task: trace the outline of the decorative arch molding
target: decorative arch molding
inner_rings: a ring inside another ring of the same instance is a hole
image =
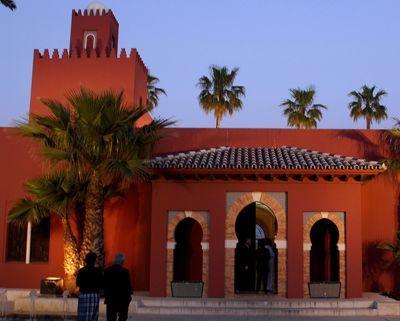
[[[275,238],[275,243],[278,250],[278,295],[282,296],[286,296],[287,290],[287,234],[286,193],[260,192],[228,192],[226,195],[227,199],[226,208],[225,233],[225,297],[234,296],[235,249],[238,241],[235,230],[235,226],[236,220],[242,209],[248,205],[255,202],[259,202],[269,207],[276,218],[278,226],[277,234]]]
[[[308,285],[310,281],[310,253],[312,244],[310,236],[311,230],[315,223],[322,219],[327,219],[334,223],[338,229],[339,233],[338,245],[339,255],[339,276],[341,284],[341,290],[340,297],[344,299],[346,292],[346,254],[345,231],[345,212],[304,212],[303,222],[304,226],[303,231],[303,283],[304,297],[309,297]]]
[[[97,32],[95,31],[86,31],[84,32],[83,41],[83,48],[86,49],[95,49],[97,46]],[[92,37],[93,44],[93,48],[87,48],[88,42],[90,37],[91,39]]]
[[[171,283],[173,279],[174,251],[176,243],[175,238],[175,232],[176,228],[181,221],[189,217],[197,221],[201,226],[203,233],[202,241],[201,243],[203,254],[202,279],[204,283],[203,296],[207,297],[208,293],[209,273],[209,212],[205,211],[168,211],[167,240],[167,249],[166,290],[167,296],[171,296]]]

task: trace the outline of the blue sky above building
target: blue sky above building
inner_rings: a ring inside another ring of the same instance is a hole
[[[387,106],[390,117],[400,117],[400,2],[396,0],[325,0],[286,0],[282,1],[262,0],[208,0],[198,1],[176,0],[135,0],[101,1],[114,12],[120,24],[119,48],[137,48],[152,73],[161,79],[160,86],[167,90],[169,96],[161,98],[160,105],[154,114],[176,119],[180,127],[214,127],[213,115],[205,115],[198,105],[197,98],[199,90],[196,86],[199,77],[207,73],[211,64],[224,65],[241,68],[236,83],[246,86],[247,94],[242,111],[223,119],[221,127],[287,127],[279,104],[289,96],[289,88],[313,85],[317,88],[317,102],[328,105],[319,128],[365,128],[365,122],[353,123],[347,108],[349,92],[360,88],[362,84],[373,85],[384,89],[390,94],[382,101]],[[0,53],[0,126],[10,126],[28,112],[29,107],[33,52],[35,48],[44,49],[67,48],[69,44],[71,9],[84,9],[90,1],[16,0],[19,9],[13,12],[0,7],[0,37],[2,41]],[[392,126],[394,120],[390,118],[379,125],[374,124],[372,128],[386,128]]]

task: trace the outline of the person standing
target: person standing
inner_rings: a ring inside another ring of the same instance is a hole
[[[96,254],[90,251],[85,257],[85,266],[79,270],[77,275],[76,282],[77,287],[79,287],[78,310],[78,321],[97,321],[99,314],[99,303],[100,297],[99,292],[102,287],[103,283],[103,274],[101,269],[95,266],[97,258]]]
[[[269,252],[268,263],[268,270],[267,285],[266,292],[269,293],[273,293],[274,291],[275,268],[275,253],[273,247],[273,243],[271,239],[266,239],[265,243],[265,247],[268,252]]]
[[[269,267],[268,263],[269,263],[270,254],[269,250],[265,247],[266,242],[265,239],[261,239],[258,244],[258,248],[255,253],[256,261],[256,270],[257,274],[256,285],[256,290],[258,293],[261,289],[261,282],[263,285],[263,289],[266,294],[268,290],[268,286],[267,282],[269,273]]]
[[[126,321],[128,316],[128,311],[132,293],[131,283],[129,270],[123,267],[125,260],[125,255],[119,252],[115,257],[114,264],[111,266],[105,269],[104,278],[104,285],[105,303],[107,307],[107,321],[116,321],[118,316],[118,321]]]
[[[237,291],[240,292],[246,292],[254,290],[254,284],[252,288],[251,272],[252,274],[252,260],[253,258],[251,246],[252,242],[250,238],[246,238],[245,240],[238,243],[237,250]]]

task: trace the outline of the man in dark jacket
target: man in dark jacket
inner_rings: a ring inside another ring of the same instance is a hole
[[[81,268],[78,272],[76,280],[76,284],[79,288],[78,309],[78,321],[97,321],[99,313],[99,303],[100,297],[99,292],[103,285],[103,274],[101,269],[95,266],[97,258],[96,254],[90,251],[85,257],[85,267]]]
[[[116,321],[118,316],[118,321],[126,321],[128,316],[128,312],[132,291],[129,271],[123,267],[125,260],[124,254],[118,253],[115,257],[115,263],[104,271],[104,287],[105,303],[107,306],[107,321]]]
[[[237,276],[237,286],[236,288],[237,292],[246,292],[254,290],[254,286],[252,286],[252,275],[253,255],[251,246],[253,241],[249,238],[247,238],[243,241],[240,241],[237,246],[236,252]]]

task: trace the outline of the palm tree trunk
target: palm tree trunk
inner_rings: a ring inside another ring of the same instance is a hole
[[[70,291],[71,293],[75,292],[75,277],[80,265],[80,257],[78,252],[76,239],[72,232],[67,216],[62,218],[62,223],[64,231],[64,259],[63,263],[64,267],[65,279],[64,287]]]
[[[83,258],[88,252],[93,252],[97,254],[97,261],[100,267],[104,267],[104,260],[105,256],[104,249],[104,229],[103,222],[104,202],[103,187],[98,173],[94,171],[89,178],[85,202],[85,219],[83,237],[83,241],[81,251]]]
[[[368,116],[366,119],[367,124],[365,125],[367,125],[367,129],[369,130],[371,126],[371,120]]]
[[[221,121],[221,117],[219,116],[220,115],[216,116],[216,128],[220,128]]]

